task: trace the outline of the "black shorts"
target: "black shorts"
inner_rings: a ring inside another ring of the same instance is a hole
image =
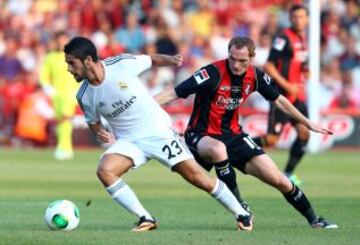
[[[294,119],[289,116],[276,107],[275,105],[271,104],[270,109],[268,121],[268,133],[271,134],[280,135],[282,131],[285,124],[290,122],[293,126],[298,122]],[[304,115],[308,118],[308,112],[307,105],[303,102],[301,102],[297,100],[293,105]]]
[[[227,152],[230,165],[245,173],[245,167],[246,163],[254,157],[265,153],[260,146],[256,145],[249,135],[245,133],[242,133],[234,135],[227,135],[209,136],[221,141],[226,145]],[[203,159],[199,155],[197,151],[197,145],[201,138],[207,135],[205,135],[191,131],[187,131],[185,134],[185,141],[190,150],[199,164],[208,171],[212,170],[213,164],[208,163]]]

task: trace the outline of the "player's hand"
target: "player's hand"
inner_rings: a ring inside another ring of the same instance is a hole
[[[310,121],[308,127],[311,131],[323,134],[327,134],[332,135],[333,133],[332,131],[326,128],[321,127],[321,126],[314,123]]]
[[[175,54],[177,55],[172,56],[172,60],[173,64],[177,66],[181,66],[183,62],[183,58],[182,55],[179,54]]]
[[[97,137],[98,141],[100,141],[101,143],[105,143],[112,144],[116,142],[115,138],[113,134],[109,132],[104,129],[100,129],[97,133]]]

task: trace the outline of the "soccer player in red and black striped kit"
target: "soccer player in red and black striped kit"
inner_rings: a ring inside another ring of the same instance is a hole
[[[267,62],[264,67],[265,72],[273,78],[280,89],[281,92],[303,115],[308,116],[307,106],[305,102],[305,91],[304,84],[308,71],[307,63],[308,61],[308,53],[306,36],[305,34],[308,23],[308,11],[306,7],[302,5],[293,5],[289,11],[291,23],[291,27],[283,30],[275,38]],[[301,181],[293,172],[305,153],[305,148],[309,139],[310,135],[309,129],[301,123],[291,118],[273,105],[271,105],[268,120],[268,134],[254,139],[257,144],[263,146],[274,146],[277,142],[285,124],[289,122],[296,129],[297,137],[291,147],[289,157],[284,172],[295,184],[300,185]]]
[[[302,123],[312,131],[325,134],[331,134],[330,131],[315,124],[303,115],[283,96],[279,93],[271,78],[259,69],[251,65],[251,60],[255,55],[255,43],[247,37],[234,37],[230,42],[228,48],[229,58],[212,63],[202,68],[180,84],[175,89],[169,88],[154,97],[161,105],[180,97],[185,98],[192,94],[196,95],[192,114],[185,135],[186,143],[200,165],[209,171],[214,165],[218,176],[239,198],[234,167],[246,174],[250,174],[279,190],[290,204],[304,216],[313,228],[337,228],[336,224],[330,222],[316,215],[309,201],[303,192],[286,177],[264,151],[252,139],[249,135],[242,131],[239,121],[238,107],[253,92],[257,91],[264,97],[293,118]]]

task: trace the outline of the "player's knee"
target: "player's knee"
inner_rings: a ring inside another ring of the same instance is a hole
[[[274,135],[270,134],[268,135],[267,135],[265,139],[266,145],[267,146],[271,147],[275,146],[279,139],[279,136],[278,135]]]
[[[297,124],[296,127],[297,135],[298,139],[304,142],[307,142],[309,140],[310,136],[310,130],[305,126],[301,124]]]
[[[285,175],[282,175],[278,177],[276,181],[275,186],[279,191],[283,193],[287,193],[291,191],[292,187],[292,185],[290,181]]]
[[[227,158],[227,153],[225,144],[219,141],[215,141],[217,142],[213,142],[207,146],[206,151],[206,158],[211,161],[214,162],[221,160],[223,160]]]
[[[108,168],[107,168],[104,166],[100,165],[97,169],[96,174],[99,179],[103,182],[108,182],[108,181],[114,174],[112,170]]]
[[[106,158],[104,160],[103,158],[99,165],[96,172],[97,177],[104,183],[110,183],[110,184],[116,180],[116,179],[122,175],[123,174],[119,174],[119,171],[115,168],[116,164],[115,166],[111,161],[107,161]]]
[[[307,143],[309,141],[310,135],[310,131],[308,130],[304,130],[300,132],[299,131],[298,137],[300,140]]]

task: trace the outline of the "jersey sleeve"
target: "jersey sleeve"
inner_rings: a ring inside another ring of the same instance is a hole
[[[95,124],[100,121],[100,115],[98,114],[96,109],[95,106],[91,106],[91,104],[89,100],[88,102],[86,95],[86,91],[88,84],[84,82],[83,82],[76,96],[77,101],[80,107],[84,114],[85,120],[88,124],[92,125]]]
[[[277,99],[280,94],[280,93],[276,85],[270,76],[265,73],[259,69],[257,68],[256,67],[257,86],[257,90],[265,99],[269,101],[273,101]]]
[[[274,38],[270,52],[268,59],[268,61],[275,63],[281,58],[285,51],[286,50],[289,48],[289,43],[288,39],[285,35],[281,34],[279,35],[278,35]]]
[[[89,104],[85,103],[79,102],[79,104],[84,114],[85,120],[87,124],[93,125],[99,122],[100,121],[100,117],[98,113],[97,113],[95,108],[90,106]]]
[[[186,98],[191,94],[203,92],[210,92],[215,90],[218,85],[220,81],[220,74],[217,68],[212,64],[209,65],[204,67],[197,71],[190,77],[175,87],[175,91],[178,97],[185,98]]]
[[[107,66],[116,64],[120,69],[120,67],[130,74],[137,76],[141,73],[148,69],[152,66],[152,61],[150,56],[146,55],[139,55],[125,54],[121,54],[121,55],[110,57],[104,60],[104,64]]]
[[[150,56],[146,55],[136,55],[135,57],[135,61],[136,63],[134,69],[135,74],[138,75],[143,72],[151,68],[152,64],[152,60]]]

